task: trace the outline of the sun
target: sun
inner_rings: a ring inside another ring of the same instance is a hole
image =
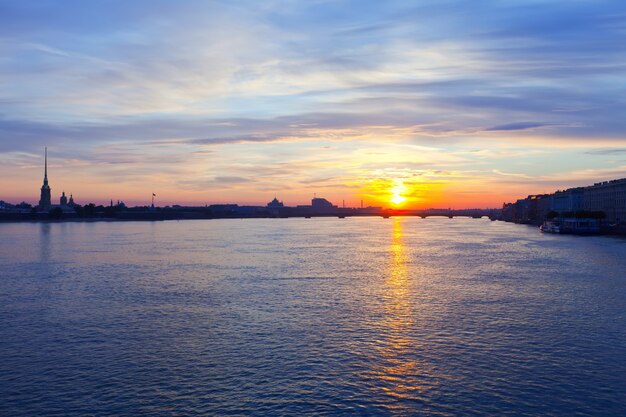
[[[406,201],[407,200],[406,197],[404,197],[398,194],[394,194],[390,199],[390,202],[395,205],[400,205]]]
[[[404,183],[400,180],[395,180],[393,187],[391,187],[389,191],[391,196],[389,200],[392,204],[397,206],[402,204],[407,201],[407,197],[405,197],[406,191],[407,193],[407,188]]]
[[[426,207],[428,204],[432,207],[442,201],[443,189],[444,185],[448,183],[441,180],[437,181],[432,180],[424,176],[412,175],[396,176],[390,175],[386,177],[377,172],[377,177],[366,183],[360,191],[361,197],[374,202],[378,205],[384,207],[397,210],[409,210]]]

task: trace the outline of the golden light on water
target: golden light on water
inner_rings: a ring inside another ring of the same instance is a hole
[[[412,324],[412,316],[410,310],[409,293],[408,258],[407,249],[404,242],[403,235],[403,227],[401,219],[394,219],[392,240],[390,249],[391,255],[386,283],[387,289],[386,297],[387,318],[389,321],[388,326],[394,337],[394,346],[403,345],[403,337],[401,336],[407,325]]]
[[[381,333],[375,344],[379,365],[372,370],[378,381],[378,389],[384,392],[390,400],[386,407],[395,413],[404,414],[410,414],[410,409],[403,406],[400,402],[412,398],[420,398],[430,387],[422,382],[419,378],[435,374],[432,367],[424,361],[417,360],[410,353],[421,348],[420,344],[410,337],[411,329],[415,325],[416,313],[412,300],[411,283],[409,266],[410,262],[410,254],[404,238],[404,219],[394,218],[392,226],[388,265],[383,286],[382,320],[379,324]]]

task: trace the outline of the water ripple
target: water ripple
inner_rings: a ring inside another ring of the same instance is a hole
[[[100,416],[109,415],[339,415],[522,416],[625,415],[626,369],[626,259],[621,239],[542,236],[533,228],[475,219],[355,219],[338,219],[161,222],[151,223],[0,224],[0,415]]]

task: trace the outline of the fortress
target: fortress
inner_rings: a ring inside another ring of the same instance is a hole
[[[65,210],[74,208],[74,203],[73,196],[70,194],[69,202],[65,194],[64,190],[60,199],[59,205],[53,205],[51,201],[51,187],[49,186],[47,174],[47,146],[45,152],[44,176],[43,183],[41,189],[39,203],[37,207],[39,211],[47,211],[53,208],[58,207]]]

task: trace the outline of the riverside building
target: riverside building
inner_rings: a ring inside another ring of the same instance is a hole
[[[521,223],[541,224],[548,217],[549,213],[556,213],[561,216],[580,216],[603,213],[603,220],[604,224],[626,225],[626,178],[596,183],[590,186],[573,188],[556,192],[552,194],[531,195],[514,203],[507,203],[503,204],[502,216],[503,220]]]
[[[615,180],[600,182],[588,187],[584,187],[583,198],[583,205],[585,210],[590,211],[600,211],[604,212],[606,216],[605,220],[610,223],[626,223],[626,178]]]

